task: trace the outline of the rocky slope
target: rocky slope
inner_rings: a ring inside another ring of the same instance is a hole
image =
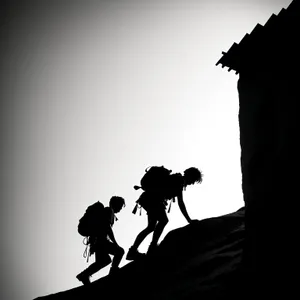
[[[242,284],[241,267],[244,237],[244,207],[237,211],[220,217],[205,219],[170,232],[161,243],[154,255],[141,260],[129,263],[120,269],[119,273],[113,276],[107,276],[98,280],[87,286],[83,286],[37,298],[36,300],[84,299],[156,299],[173,300],[186,299],[213,299],[238,298]]]

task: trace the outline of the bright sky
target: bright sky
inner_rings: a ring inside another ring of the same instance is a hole
[[[131,213],[140,192],[133,189],[143,175],[145,168],[151,165],[164,165],[178,173],[191,166],[199,167],[204,173],[203,183],[188,188],[184,195],[187,209],[192,219],[202,219],[232,212],[243,206],[241,184],[237,81],[239,76],[216,65],[223,51],[227,51],[233,42],[239,42],[246,33],[250,33],[257,23],[264,24],[270,16],[290,4],[291,0],[217,0],[85,1],[28,1],[12,9],[11,17],[1,22],[1,128],[2,159],[1,168],[1,228],[2,236],[1,257],[2,281],[1,299],[23,300],[58,292],[80,285],[75,276],[88,265],[82,255],[84,248],[81,237],[77,232],[78,221],[88,205],[100,199],[106,206],[111,196],[117,195],[125,197],[127,207],[118,215],[119,221],[114,225],[116,239],[126,252],[137,235],[146,225],[146,213],[139,216]],[[168,224],[162,237],[171,230],[187,224],[176,205],[172,206]],[[109,273],[106,267],[91,279],[95,280]],[[139,250],[146,251],[150,236]],[[128,263],[124,258],[121,265]]]

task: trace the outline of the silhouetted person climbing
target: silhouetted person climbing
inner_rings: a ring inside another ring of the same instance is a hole
[[[153,237],[147,252],[150,255],[157,246],[160,237],[164,229],[168,222],[168,218],[166,212],[167,201],[171,200],[170,205],[177,197],[179,207],[183,215],[190,224],[193,220],[188,215],[183,199],[183,190],[185,190],[187,186],[197,183],[201,183],[203,175],[200,170],[194,167],[189,168],[185,170],[183,175],[179,173],[171,174],[171,170],[168,170],[163,167],[152,167],[144,176],[141,181],[142,188],[144,191],[137,201],[137,205],[139,205],[147,211],[148,221],[147,227],[138,234],[132,246],[130,247],[126,257],[127,260],[133,260],[140,257],[143,257],[145,254],[139,252],[138,248],[145,238],[153,231]],[[153,172],[145,182],[143,180],[151,171]],[[154,183],[152,178],[155,178],[156,183]],[[141,188],[136,186],[135,185],[135,189]],[[156,188],[152,187],[156,184]],[[137,206],[133,212],[136,210]]]
[[[89,206],[78,227],[79,233],[84,236],[88,236],[88,243],[90,246],[90,251],[87,255],[95,254],[95,262],[75,277],[84,284],[90,283],[90,276],[92,275],[112,262],[109,274],[113,273],[119,269],[119,265],[124,254],[124,249],[117,244],[112,228],[112,227],[116,219],[115,214],[121,211],[121,209],[125,206],[125,202],[123,198],[118,196],[112,196],[109,202],[109,206],[106,207],[99,201],[90,206]],[[90,227],[90,232],[84,231],[87,227]],[[110,255],[114,256],[112,261]]]

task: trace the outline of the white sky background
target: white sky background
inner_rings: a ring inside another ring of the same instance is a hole
[[[127,204],[114,228],[117,241],[127,251],[137,235],[146,225],[146,215],[138,216],[131,213],[140,192],[133,189],[133,185],[138,184],[145,168],[151,165],[164,165],[178,173],[191,166],[199,167],[204,173],[203,183],[188,188],[184,195],[187,209],[192,219],[201,219],[229,213],[243,206],[241,184],[237,81],[239,76],[216,65],[223,51],[227,51],[233,42],[239,42],[246,33],[250,33],[257,23],[264,24],[270,16],[289,4],[291,0],[213,0],[193,1],[189,0],[159,1],[86,1],[28,1],[12,6],[10,17],[2,19],[0,28],[1,46],[1,221],[2,244],[1,249],[1,299],[30,299],[68,289],[80,285],[75,276],[88,265],[82,255],[84,248],[81,237],[77,232],[77,223],[87,206],[98,200],[106,204],[113,195],[124,196]],[[162,237],[169,231],[187,224],[176,205],[172,205],[168,224]],[[110,268],[105,268],[92,278],[92,281],[107,274]],[[150,236],[139,250],[146,251]],[[128,263],[124,258],[121,265]]]

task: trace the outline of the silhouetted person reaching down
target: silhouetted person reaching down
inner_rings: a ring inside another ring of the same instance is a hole
[[[153,232],[152,240],[148,249],[147,254],[151,254],[158,244],[159,239],[164,229],[168,222],[168,218],[166,213],[167,201],[173,199],[177,198],[179,207],[183,215],[190,224],[194,221],[188,215],[183,199],[183,192],[188,185],[192,185],[196,183],[201,183],[203,175],[199,169],[192,167],[185,170],[183,175],[179,173],[171,174],[167,176],[168,178],[166,181],[165,186],[151,191],[144,191],[141,195],[137,202],[140,206],[146,210],[148,218],[148,222],[147,227],[138,234],[132,246],[130,247],[126,257],[127,260],[133,260],[144,256],[145,254],[139,252],[138,248],[145,238],[152,232]]]
[[[90,276],[108,265],[112,262],[109,274],[113,273],[119,269],[119,265],[124,254],[124,249],[118,245],[113,232],[112,227],[116,218],[115,214],[121,211],[121,209],[125,206],[125,202],[123,198],[118,196],[114,196],[110,199],[108,207],[104,207],[102,203],[98,202],[90,206],[98,206],[98,218],[99,222],[93,222],[95,229],[91,235],[89,235],[88,241],[90,245],[90,255],[95,254],[95,262],[86,269],[75,277],[84,284],[90,283]],[[114,255],[112,261],[110,255]]]

